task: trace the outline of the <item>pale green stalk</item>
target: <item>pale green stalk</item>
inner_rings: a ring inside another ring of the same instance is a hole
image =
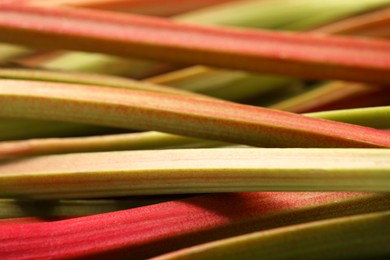
[[[0,197],[37,199],[82,198],[115,196],[225,192],[278,191],[357,191],[390,192],[390,150],[386,149],[300,149],[227,148],[221,149],[166,150],[76,154],[44,156],[22,160],[4,162],[0,168]]]
[[[320,118],[336,121],[354,124],[358,125],[367,126],[380,129],[390,129],[390,106],[380,106],[382,107],[377,107],[361,108],[340,110],[320,112],[305,114],[311,117]]]
[[[264,259],[271,260],[294,259],[316,259],[320,260],[337,259],[387,259],[390,255],[390,248],[388,243],[390,240],[390,211],[380,212],[323,220],[273,229],[265,231],[257,232],[200,245],[184,249],[171,253],[153,258],[154,260],[205,259]]]

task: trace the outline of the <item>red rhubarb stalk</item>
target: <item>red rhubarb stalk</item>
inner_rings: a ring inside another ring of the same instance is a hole
[[[218,239],[271,228],[309,221],[334,217],[385,210],[389,205],[389,196],[381,194],[337,193],[237,193],[225,195],[212,195],[158,204],[134,209],[55,222],[22,225],[0,226],[0,253],[3,259],[33,259],[83,257],[83,259],[109,257],[142,259],[178,249]]]
[[[234,29],[205,27],[178,23],[167,19],[113,14],[108,12],[60,9],[56,10],[23,6],[22,7],[3,5],[0,9],[0,40],[12,43],[27,44],[34,47],[45,48],[62,48],[160,60],[174,62],[211,65],[221,67],[321,79],[338,79],[373,82],[378,83],[390,83],[390,43],[384,41],[347,38],[331,36],[322,36],[305,33],[286,33],[257,30]]]

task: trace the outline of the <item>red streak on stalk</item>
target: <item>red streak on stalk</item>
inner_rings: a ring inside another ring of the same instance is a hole
[[[0,112],[0,116],[11,117],[21,117],[47,119],[56,119],[60,118],[77,122],[97,124],[134,129],[154,130],[176,134],[182,134],[191,136],[253,145],[279,147],[390,147],[390,132],[342,123],[306,117],[291,113],[262,108],[190,97],[178,96],[125,89],[117,89],[69,84],[41,82],[31,82],[19,80],[1,80],[0,85],[0,101],[4,106]]]
[[[37,47],[56,48],[64,48],[168,61],[197,64],[203,64],[228,68],[323,79],[338,79],[373,82],[378,83],[390,83],[390,43],[384,41],[346,38],[316,35],[305,33],[285,33],[260,30],[253,30],[218,28],[181,24],[167,19],[114,14],[107,12],[79,10],[73,9],[47,9],[22,6],[22,7],[3,5],[0,9],[0,40],[13,43],[26,44]]]
[[[130,257],[134,259],[142,259],[189,246],[218,239],[264,229],[303,222],[309,219],[322,219],[335,215],[350,215],[365,210],[363,205],[370,205],[370,201],[379,201],[368,194],[358,193],[234,193],[230,194],[211,195],[169,202],[128,210],[54,222],[20,225],[0,226],[0,253],[3,259],[30,259],[82,257],[84,259],[100,257]],[[358,199],[357,203],[343,204],[343,200],[354,199]],[[388,198],[382,198],[382,204],[388,203]],[[327,207],[321,210],[321,205]]]

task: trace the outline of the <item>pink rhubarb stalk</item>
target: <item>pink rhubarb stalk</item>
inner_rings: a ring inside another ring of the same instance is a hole
[[[336,36],[321,36],[305,33],[286,33],[257,30],[253,30],[218,28],[181,24],[167,19],[113,14],[107,12],[60,9],[56,10],[23,6],[22,7],[2,5],[0,9],[0,40],[12,43],[27,44],[33,47],[46,48],[62,48],[160,60],[171,62],[202,64],[221,67],[321,79],[339,79],[371,82],[376,83],[390,83],[390,43],[384,41],[335,37]]]

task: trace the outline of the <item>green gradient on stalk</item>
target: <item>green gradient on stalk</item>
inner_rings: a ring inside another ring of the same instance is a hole
[[[118,196],[226,192],[273,191],[357,191],[390,192],[390,150],[386,149],[293,149],[237,148],[213,149],[163,150],[72,154],[44,156],[13,161],[6,161],[0,168],[0,196],[10,198],[51,199],[106,197]]]
[[[213,242],[207,244],[201,245],[153,258],[155,260],[204,259],[267,259],[272,260],[313,258],[321,260],[334,259],[386,259],[390,254],[390,248],[387,243],[390,239],[390,211],[359,215],[312,222],[269,230]]]

